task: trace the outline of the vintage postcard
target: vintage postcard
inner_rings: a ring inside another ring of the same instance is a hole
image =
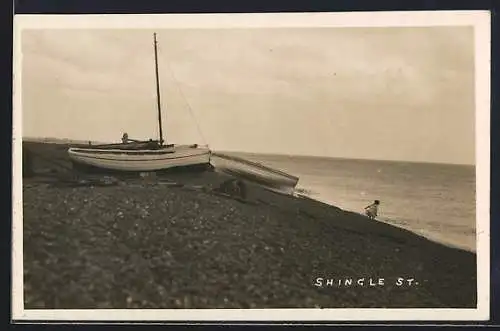
[[[433,12],[144,15],[16,16],[14,21],[13,208],[13,320],[144,321],[236,321],[485,320],[489,318],[489,207],[490,17],[488,11]]]

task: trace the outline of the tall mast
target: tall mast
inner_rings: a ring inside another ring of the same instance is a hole
[[[163,140],[162,121],[161,107],[160,90],[159,78],[158,67],[158,63],[157,46],[156,33],[154,33],[154,41],[155,61],[155,65],[156,85],[157,99],[158,117],[159,129],[160,141],[160,145],[163,145],[164,139]]]

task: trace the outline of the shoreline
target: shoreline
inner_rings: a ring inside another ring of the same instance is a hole
[[[212,190],[229,178],[214,171],[194,174],[173,174],[161,179],[138,179],[107,186],[86,185],[76,186],[27,179],[23,181],[24,227],[25,309],[81,308],[398,308],[476,308],[476,254],[433,242],[404,229],[380,222],[373,222],[362,216],[310,198],[283,195],[249,185],[247,200],[240,200],[218,194]],[[318,278],[329,279],[371,279],[379,286],[314,286]],[[401,287],[394,282],[400,278],[414,281]]]
[[[379,222],[401,229],[412,232],[415,235],[422,238],[444,246],[449,248],[456,249],[464,251],[471,253],[476,254],[477,252],[475,248],[471,248],[467,246],[458,244],[445,239],[439,238],[438,239],[439,235],[430,233],[428,234],[419,233],[418,230],[413,229],[396,224],[391,220],[381,218],[377,218],[372,221]],[[315,201],[321,202],[329,206],[339,208],[344,211],[356,214],[363,216],[362,214],[353,210],[343,209],[331,203],[326,200],[321,199],[312,197],[305,194],[299,194],[303,197],[311,199]]]

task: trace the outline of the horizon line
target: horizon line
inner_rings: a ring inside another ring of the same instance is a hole
[[[355,160],[364,161],[385,162],[408,163],[426,164],[443,165],[471,166],[474,167],[477,165],[474,163],[459,163],[428,161],[407,160],[391,159],[375,159],[359,157],[353,157],[331,156],[326,156],[303,154],[285,154],[277,153],[255,152],[233,151],[227,150],[223,151],[221,150],[218,152],[227,153],[254,154],[257,155],[280,156],[296,157],[311,158],[338,159],[336,160]]]
[[[475,167],[476,163],[460,163],[428,161],[407,160],[391,159],[375,159],[359,157],[351,157],[333,156],[319,155],[299,154],[295,154],[271,152],[252,152],[246,151],[224,150],[217,150],[221,153],[237,153],[242,154],[274,156],[283,157],[321,158],[324,159],[349,160],[369,161],[378,162],[388,162],[407,163],[437,165],[445,165],[468,166]],[[111,142],[97,141],[65,138],[45,137],[22,137],[22,141],[45,143],[56,143],[61,142],[79,144],[90,142],[94,144],[102,144],[113,143]]]

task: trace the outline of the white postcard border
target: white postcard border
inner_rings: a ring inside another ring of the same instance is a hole
[[[15,15],[14,20],[13,162],[13,197],[12,320],[77,320],[100,321],[108,320],[151,321],[335,321],[387,320],[402,321],[408,320],[447,321],[485,320],[489,319],[490,286],[489,219],[490,177],[490,13],[486,11],[423,11],[419,12],[367,12],[345,13],[283,13],[239,14],[186,14],[124,15]],[[21,33],[23,29],[154,29],[177,28],[208,28],[351,27],[406,27],[428,26],[474,26],[475,31],[476,153],[476,188],[478,304],[476,309],[265,309],[175,309],[153,310],[130,309],[116,310],[25,310],[23,303],[23,267],[22,190],[22,133],[21,74],[22,70]]]

